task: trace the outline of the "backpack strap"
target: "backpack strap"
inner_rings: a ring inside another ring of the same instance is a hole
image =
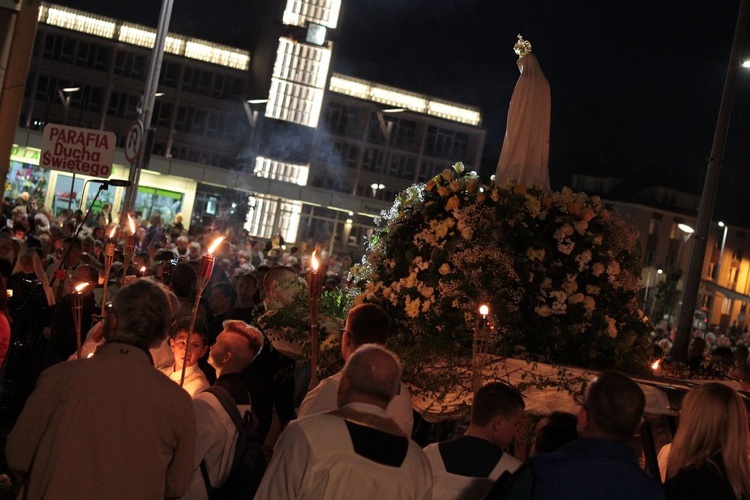
[[[242,417],[236,404],[230,393],[222,387],[213,385],[203,392],[208,392],[214,395],[219,401],[232,420],[238,431],[239,435],[243,435],[245,426],[243,417]]]
[[[208,392],[215,396],[232,420],[238,431],[238,441],[244,437],[245,433],[243,417],[241,415],[233,398],[229,392],[222,387],[214,385],[202,392]],[[206,463],[204,458],[200,464],[200,468],[205,487],[210,500],[216,496],[216,488],[211,485]],[[234,463],[238,458],[235,453],[232,468],[234,468]]]

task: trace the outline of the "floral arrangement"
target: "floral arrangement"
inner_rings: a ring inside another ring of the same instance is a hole
[[[603,207],[599,198],[565,188],[556,193],[512,182],[499,186],[485,181],[459,163],[422,185],[414,185],[401,193],[389,211],[383,212],[362,263],[352,270],[353,278],[363,283],[364,290],[357,300],[381,304],[395,320],[395,332],[389,344],[403,359],[409,381],[418,387],[434,387],[451,382],[436,375],[436,363],[448,369],[460,356],[471,355],[472,336],[481,303],[489,305],[492,334],[489,353],[531,361],[600,369],[647,366],[649,334],[637,305],[640,271],[634,251],[638,234],[625,220]]]
[[[255,324],[265,333],[278,349],[294,357],[309,359],[311,346],[310,315],[306,282],[301,279],[287,279],[277,284],[277,295],[266,304],[266,311],[255,320]],[[357,292],[353,289],[343,288],[336,291],[324,291],[321,298],[319,321],[318,374],[321,379],[338,372],[343,366],[343,360],[341,356],[341,335],[340,330],[344,325],[348,311],[352,305]]]

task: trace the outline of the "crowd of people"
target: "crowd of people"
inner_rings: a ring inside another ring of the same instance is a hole
[[[37,227],[19,235],[11,228],[0,230],[0,347],[1,355],[0,416],[6,440],[7,482],[23,489],[23,498],[181,498],[340,499],[603,498],[750,498],[749,436],[746,407],[739,393],[720,383],[706,383],[688,393],[673,443],[659,454],[663,477],[652,478],[643,470],[631,442],[642,421],[646,398],[639,385],[625,374],[610,371],[599,374],[580,397],[578,414],[556,412],[543,417],[536,425],[531,455],[524,463],[509,450],[527,419],[523,394],[501,381],[486,382],[474,395],[468,426],[461,436],[420,446],[412,438],[414,419],[409,388],[402,380],[401,361],[387,347],[391,321],[382,307],[365,303],[351,308],[342,331],[341,352],[344,369],[308,389],[297,381],[296,360],[272,341],[254,321],[280,297],[282,279],[306,272],[306,248],[285,248],[279,238],[267,244],[223,232],[227,239],[215,252],[216,267],[200,303],[195,303],[202,253],[220,234],[210,229],[191,236],[154,216],[137,230],[133,263],[124,270],[123,237],[109,236],[116,221],[107,213],[94,216],[92,227],[78,234],[85,221],[51,226],[47,235]],[[105,301],[102,288],[103,248],[115,239],[118,247]],[[328,261],[329,286],[338,286],[350,261]],[[79,291],[80,317],[73,312],[72,291],[81,284],[89,285]]]

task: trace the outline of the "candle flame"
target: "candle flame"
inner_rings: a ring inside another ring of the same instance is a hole
[[[207,251],[208,254],[212,254],[225,238],[223,235],[215,240],[214,241],[210,246]]]
[[[114,238],[115,235],[117,231],[117,226],[113,226],[112,230],[110,231],[109,236],[110,239]]]
[[[129,227],[132,234],[135,234],[136,230],[136,226],[134,221],[130,214],[127,214]]]
[[[89,283],[85,282],[83,283],[81,283],[74,288],[75,292],[79,293],[82,292],[85,288],[89,286]]]
[[[319,267],[319,263],[317,257],[316,259],[317,249],[315,249],[312,254],[311,259],[311,265],[313,269],[313,271],[317,272]]]
[[[656,360],[651,366],[651,367],[653,370],[657,370],[659,368],[661,360]]]
[[[480,314],[483,316],[487,316],[489,313],[489,307],[487,306],[488,305],[482,304],[479,309]]]
[[[142,266],[140,269],[141,274],[145,273],[146,269],[146,266]]]

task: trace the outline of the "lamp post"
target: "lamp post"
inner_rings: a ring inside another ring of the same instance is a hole
[[[719,258],[716,268],[716,283],[718,284],[720,281],[720,274],[723,258],[728,229],[728,225],[719,220],[718,225],[719,227],[723,228],[722,242],[721,243]]]
[[[139,112],[139,118],[142,123],[147,138],[149,137],[152,117],[165,46],[174,0],[162,0],[160,15],[158,23],[156,36],[149,66],[142,106]],[[139,155],[131,165],[128,180],[132,183],[126,190],[125,200],[122,209],[122,213],[133,212],[140,178],[140,172],[150,152],[145,150],[151,146],[150,140],[146,139]]]
[[[58,94],[62,102],[63,108],[64,110],[63,125],[67,125],[68,116],[70,105],[72,98],[72,94],[81,90],[80,85],[75,87],[66,87],[58,90]],[[72,175],[71,187],[69,195],[68,212],[70,212],[72,205],[72,201],[74,192],[76,175],[74,171]]]
[[[648,316],[649,318],[653,318],[654,311],[656,299],[656,298],[652,293],[652,296],[651,301],[652,299],[650,311]],[[663,270],[660,268],[655,272],[657,272],[657,276],[655,280],[655,285],[658,285],[659,279],[658,277],[663,274]]]
[[[681,312],[672,352],[674,360],[680,363],[686,362],[688,347],[690,340],[695,306],[699,289],[707,238],[717,195],[721,168],[724,154],[738,71],[741,64],[740,55],[743,50],[744,41],[750,10],[750,0],[741,0],[737,18],[730,57],[726,74],[720,107],[698,213],[696,241],[693,246],[684,288],[684,306]]]
[[[390,114],[399,113],[406,110],[403,108],[390,108],[388,109],[376,109],[376,114],[381,132],[384,138],[385,147],[384,154],[383,169],[380,173],[380,179],[382,180],[383,176],[388,170],[391,156],[390,149],[390,145],[394,121],[385,119],[385,114]],[[371,185],[373,192],[373,197],[377,199],[377,191],[385,187],[380,181]]]
[[[682,277],[684,273],[683,272],[682,257],[684,248],[692,235],[696,231],[690,226],[680,222],[677,226],[679,230],[683,233],[682,238],[682,242],[679,247],[676,265],[679,272],[679,276]],[[669,314],[667,323],[668,327],[671,322],[674,305],[674,297],[670,304]],[[685,288],[683,280],[683,285],[678,304],[683,304]],[[675,284],[675,289],[678,282],[679,282],[679,278]]]

